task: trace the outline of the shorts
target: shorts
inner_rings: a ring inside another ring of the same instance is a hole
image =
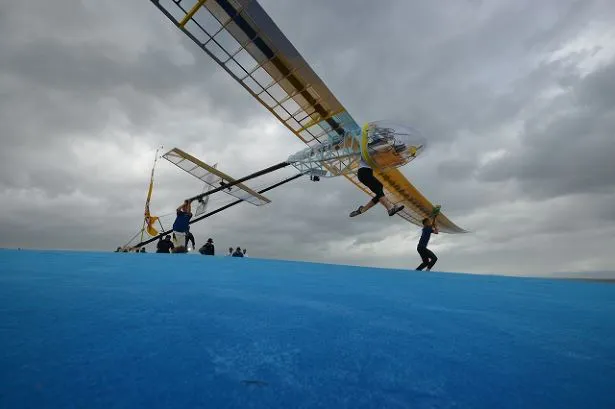
[[[173,244],[177,247],[186,247],[186,234],[185,232],[181,232],[173,231]]]
[[[374,177],[372,168],[363,167],[359,169],[357,174],[359,181],[367,187],[376,195],[373,199],[374,202],[378,202],[380,198],[384,197],[383,185],[378,179]]]

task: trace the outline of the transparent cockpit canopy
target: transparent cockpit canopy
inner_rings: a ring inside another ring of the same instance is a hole
[[[381,169],[403,166],[417,157],[426,148],[426,140],[420,132],[415,128],[408,125],[401,124],[390,121],[370,121],[367,135],[368,151],[371,160]]]

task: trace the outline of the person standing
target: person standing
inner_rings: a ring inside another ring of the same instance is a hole
[[[423,219],[423,227],[421,236],[417,246],[417,250],[423,262],[418,266],[416,270],[421,271],[426,267],[428,272],[434,266],[438,259],[436,255],[430,250],[427,247],[432,233],[437,234],[439,233],[437,225],[434,217],[433,221],[428,218]]]

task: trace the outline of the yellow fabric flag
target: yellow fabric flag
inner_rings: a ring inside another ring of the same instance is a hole
[[[147,233],[151,236],[157,236],[158,232],[153,226],[155,223],[159,218],[155,216],[147,216],[146,219],[147,226],[146,229]]]

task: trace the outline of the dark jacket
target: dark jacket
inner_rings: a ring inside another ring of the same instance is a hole
[[[213,244],[208,242],[209,243],[205,243],[199,250],[199,252],[203,255],[214,255],[215,253],[215,248]]]
[[[157,253],[170,253],[170,249],[174,248],[174,244],[169,240],[163,239],[165,240],[159,240],[157,244]]]

